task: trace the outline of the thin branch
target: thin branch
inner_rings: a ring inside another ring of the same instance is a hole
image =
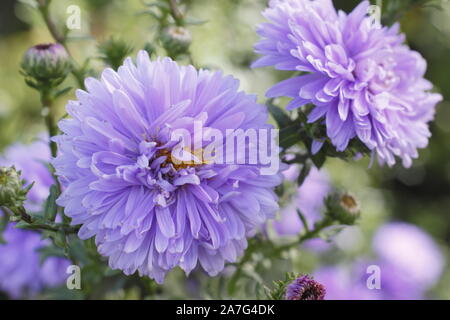
[[[54,223],[50,224],[42,223],[36,223],[34,218],[25,211],[27,210],[23,207],[20,207],[14,212],[9,208],[2,206],[1,205],[0,209],[4,214],[8,216],[8,218],[13,217],[19,218],[19,220],[29,224],[32,229],[39,229],[56,232],[63,231],[67,234],[76,234],[80,228],[77,226],[71,226],[66,224],[60,223]]]
[[[171,14],[177,24],[182,25],[183,23],[184,16],[182,12],[181,12],[179,8],[176,0],[169,0],[170,10],[171,8]]]

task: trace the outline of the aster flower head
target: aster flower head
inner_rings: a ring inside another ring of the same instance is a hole
[[[263,56],[254,63],[253,67],[273,66],[277,69],[300,71],[304,74],[283,81],[271,88],[267,93],[268,97],[288,96],[294,99],[286,107],[291,110],[312,102],[315,106],[308,116],[308,122],[322,121],[326,126],[328,138],[338,151],[344,151],[352,138],[357,138],[378,157],[379,163],[395,164],[395,156],[399,157],[405,167],[410,167],[413,158],[418,158],[417,148],[426,148],[430,135],[428,124],[434,116],[435,106],[442,98],[439,94],[429,93],[433,85],[423,78],[426,68],[426,62],[421,55],[404,44],[404,36],[400,34],[398,24],[391,27],[382,27],[367,16],[369,5],[369,1],[364,1],[350,13],[336,12],[331,0],[272,0],[264,15],[270,22],[259,25],[258,32],[262,39],[256,44],[255,51]]]
[[[6,244],[0,244],[0,291],[4,291],[12,298],[31,296],[46,287],[52,287],[62,284],[66,277],[66,268],[70,263],[66,258],[49,257],[42,264],[38,250],[50,244],[47,240],[42,240],[40,234],[33,231],[14,228],[16,223],[10,223],[2,233]],[[42,209],[44,202],[48,195],[49,189],[53,180],[45,164],[50,160],[50,152],[47,144],[40,140],[28,145],[18,143],[6,149],[5,154],[0,159],[0,165],[8,166],[14,164],[17,169],[21,171],[21,176],[25,181],[25,185],[29,186],[34,183],[27,195],[25,206],[28,211],[35,213]],[[42,134],[41,139],[47,139]],[[0,216],[4,214],[0,211]]]
[[[324,300],[326,291],[324,286],[307,275],[302,275],[289,284],[286,289],[285,298],[287,300]]]
[[[193,66],[180,66],[169,58],[151,61],[145,51],[140,51],[135,65],[129,57],[116,72],[108,68],[103,72],[100,80],[86,79],[86,91],[77,90],[77,101],[68,102],[67,111],[73,118],[60,121],[59,125],[64,134],[56,138],[61,152],[54,162],[57,175],[66,187],[58,202],[72,219],[72,224],[82,224],[79,235],[83,239],[94,236],[100,254],[109,257],[110,268],[123,270],[126,275],[137,271],[142,275],[147,275],[161,283],[169,270],[179,265],[187,274],[199,264],[209,275],[215,275],[223,269],[225,261],[235,261],[247,246],[246,238],[277,211],[276,197],[272,188],[281,182],[278,174],[262,175],[258,165],[220,163],[197,160],[212,143],[195,138],[195,127],[200,125],[204,132],[224,132],[228,129],[271,128],[266,124],[267,110],[255,102],[255,97],[238,91],[238,80],[220,73],[202,70],[198,71]],[[198,147],[182,153],[179,158],[174,156],[176,143],[170,137],[178,130],[185,132]]]
[[[0,244],[0,291],[4,291],[12,298],[30,297],[39,292],[45,288],[55,287],[64,283],[67,275],[66,272],[67,267],[71,264],[69,260],[61,257],[49,257],[41,263],[39,250],[44,247],[50,245],[49,241],[42,240],[39,233],[32,231],[19,229],[15,228],[15,223],[10,223],[2,234],[7,244]]]
[[[378,294],[377,290],[371,290],[367,288],[366,281],[368,276],[365,269],[362,277],[355,276],[356,272],[353,268],[353,266],[341,265],[335,265],[331,266],[324,266],[317,269],[314,273],[314,279],[315,279],[326,287],[326,296],[327,300],[378,300],[382,295]],[[383,280],[383,290],[385,284]],[[364,281],[359,281],[364,278]]]
[[[428,288],[436,284],[442,274],[445,264],[445,260],[439,247],[430,235],[418,227],[414,225],[402,222],[391,222],[380,227],[375,234],[373,241],[373,248],[379,258],[380,262],[390,268],[395,270],[410,282],[421,288]]]
[[[415,225],[402,222],[390,222],[379,227],[375,233],[372,244],[376,258],[372,260],[362,256],[350,264],[321,267],[314,274],[314,278],[327,287],[327,298],[332,299],[394,300],[401,299],[425,299],[427,290],[437,283],[444,269],[445,260],[438,246],[430,236]],[[367,285],[368,277],[373,274],[373,267],[379,270],[379,282],[381,287],[377,290],[369,289]]]

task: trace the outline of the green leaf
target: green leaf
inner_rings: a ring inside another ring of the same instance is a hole
[[[285,278],[285,280],[274,281],[274,288],[272,289],[267,288],[266,290],[266,294],[269,300],[284,300],[286,288],[289,284],[297,278],[297,275],[293,273],[286,273]]]
[[[279,143],[281,147],[285,150],[294,145],[300,141],[300,128],[296,125],[290,125],[292,126],[282,128],[280,131],[280,141]]]
[[[71,90],[73,88],[71,87],[67,87],[65,88],[60,90],[56,92],[54,96],[56,97],[54,98],[57,98],[65,94]]]
[[[58,231],[60,232],[52,232],[51,237],[55,245],[61,248],[66,249],[68,247],[65,234],[63,231]]]
[[[30,214],[30,215],[32,219],[32,223],[29,223],[23,220],[18,221],[15,226],[17,228],[22,229],[37,230],[41,229],[39,225],[46,224],[44,217],[37,215]]]
[[[210,20],[205,20],[203,19],[201,20],[188,17],[184,19],[184,24],[187,25],[201,25],[206,23]]]
[[[227,290],[229,296],[233,296],[238,288],[238,282],[240,279],[240,277],[235,274],[238,274],[239,273],[236,270],[236,272],[233,276],[228,283]]]
[[[84,242],[80,239],[75,236],[70,236],[69,239],[70,245],[68,249],[69,250],[69,254],[72,258],[73,257],[83,265],[87,265],[89,262],[89,256],[87,250],[89,249],[84,245],[88,242]]]
[[[38,250],[40,254],[40,263],[42,264],[47,258],[52,257],[66,257],[65,251],[62,248],[53,246],[46,246],[48,247],[43,247],[39,249]]]
[[[299,174],[297,181],[297,185],[300,187],[303,183],[308,175],[309,175],[311,168],[311,164],[308,162],[306,162],[303,166]]]
[[[315,166],[319,169],[322,167],[326,160],[326,156],[324,151],[322,150],[318,152],[318,153],[311,157],[311,159]]]
[[[300,210],[300,209],[297,208],[296,210],[299,217],[303,225],[306,232],[310,231],[309,230],[308,222],[307,222],[306,218],[302,213]]]
[[[267,102],[267,106],[270,113],[277,123],[278,127],[281,129],[288,127],[292,125],[292,121],[287,113],[286,113],[280,108],[276,106],[272,103],[272,99]]]
[[[48,197],[45,205],[44,214],[44,218],[49,221],[54,222],[57,214],[57,209],[56,200],[58,196],[57,193],[57,189],[56,185],[53,184],[50,188],[50,193]]]

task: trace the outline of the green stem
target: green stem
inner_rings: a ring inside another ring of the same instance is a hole
[[[54,22],[51,17],[49,10],[50,1],[40,1],[38,8],[40,13],[51,35],[55,41],[63,46],[70,57],[72,61],[72,69],[71,73],[75,78],[80,88],[84,90],[84,81],[81,70],[77,63],[74,59],[67,45],[67,39],[65,35],[59,32]]]
[[[59,43],[65,47],[67,51],[66,41],[65,36],[60,33],[57,29],[55,24],[51,18],[50,14],[49,13],[49,6],[50,2],[46,2],[46,3],[39,5],[39,10],[48,29],[55,41]]]
[[[32,229],[40,229],[50,231],[58,232],[62,230],[67,234],[72,233],[77,233],[79,228],[65,224],[59,223],[46,224],[44,223],[36,223],[35,219],[27,213],[24,207],[20,207],[13,211],[15,215],[21,220],[29,224]],[[10,208],[1,207],[2,212],[7,215],[10,215],[10,211],[12,214],[13,212]]]
[[[55,142],[50,139],[58,134],[58,128],[56,124],[54,113],[53,99],[49,90],[46,89],[41,91],[41,101],[43,109],[42,110],[49,135],[50,141],[49,139],[49,144],[51,152],[52,157],[56,157],[57,153],[57,146]]]
[[[51,153],[52,158],[55,158],[57,155],[57,144],[51,138],[58,135],[58,128],[55,116],[53,101],[54,100],[51,93],[50,89],[43,89],[41,92],[41,97],[42,111],[44,118],[45,116],[45,121],[49,137],[49,146]],[[50,170],[56,185],[57,191],[57,195],[60,195],[62,190],[60,183],[55,173],[54,167],[50,164]]]
[[[280,253],[282,252],[290,249],[296,247],[305,241],[316,237],[326,228],[332,225],[334,221],[331,219],[327,217],[324,218],[324,219],[318,222],[314,225],[314,229],[310,230],[306,230],[299,238],[291,243],[286,244],[276,248],[276,253]]]
[[[171,13],[171,15],[175,21],[177,25],[181,25],[180,26],[184,24],[184,17],[181,11],[179,9],[176,0],[169,0],[169,4]]]

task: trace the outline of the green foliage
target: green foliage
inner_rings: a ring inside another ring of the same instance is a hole
[[[117,39],[113,37],[104,42],[99,45],[98,48],[100,55],[100,59],[104,61],[107,65],[111,66],[116,71],[123,63],[124,59],[132,53],[133,49],[128,43],[121,39]]]
[[[276,281],[273,282],[273,287],[272,289],[266,288],[266,294],[268,299],[273,300],[284,300],[285,298],[285,294],[287,286],[300,276],[290,272],[285,274],[285,278],[284,280],[280,280]]]

